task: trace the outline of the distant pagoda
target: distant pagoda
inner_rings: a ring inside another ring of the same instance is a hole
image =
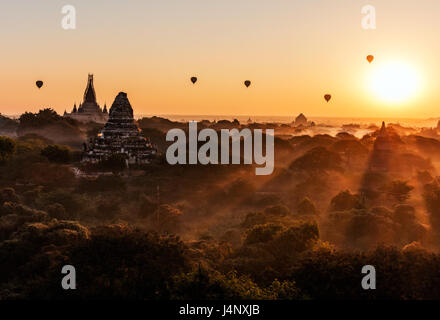
[[[379,131],[375,133],[376,137],[374,143],[372,152],[370,158],[368,168],[369,172],[382,173],[391,173],[399,170],[401,163],[398,156],[403,147],[402,142],[400,138],[393,130],[386,127],[385,122],[382,122],[382,125]]]
[[[156,151],[146,137],[141,136],[140,131],[133,118],[133,110],[125,92],[120,92],[115,99],[110,109],[109,118],[103,129],[96,138],[91,140],[89,145],[85,144],[82,160],[84,162],[96,163],[105,159],[114,154],[125,154],[127,157],[127,164],[141,164],[150,163],[151,159],[155,156]]]
[[[307,119],[302,112],[301,114],[296,117],[292,124],[295,126],[306,126],[308,124],[308,120]]]
[[[71,113],[64,112],[64,116],[72,118],[82,122],[89,122],[91,121],[99,123],[105,123],[108,119],[108,114],[105,106],[103,111],[97,102],[96,97],[93,81],[93,74],[89,74],[87,86],[84,95],[83,101],[77,109],[76,103],[74,106]]]
[[[387,126],[383,121],[380,129],[371,134],[371,138],[375,138],[372,150],[364,173],[361,182],[359,191],[363,201],[368,201],[369,205],[380,206],[389,201],[381,198],[384,194],[383,188],[384,184],[391,180],[397,174],[401,177],[403,172],[412,175],[412,165],[408,166],[404,161],[406,157],[401,153],[406,153],[404,146],[400,138],[392,128]]]

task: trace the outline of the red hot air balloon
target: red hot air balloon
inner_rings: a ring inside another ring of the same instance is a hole
[[[367,57],[367,61],[371,64],[374,59],[374,56],[372,55],[368,55]]]
[[[196,78],[198,77],[191,77],[191,81],[194,85],[196,83],[198,79]]]
[[[326,94],[324,97],[327,102],[329,102],[332,96],[330,94]]]
[[[36,80],[36,85],[40,90],[43,85],[43,81],[39,80],[37,82]]]
[[[250,80],[246,80],[245,82],[244,80],[244,83],[247,88],[251,85],[251,81]]]

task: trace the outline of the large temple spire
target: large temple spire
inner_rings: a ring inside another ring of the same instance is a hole
[[[105,123],[108,119],[108,113],[102,111],[97,102],[96,95],[94,87],[94,78],[93,74],[88,74],[88,80],[86,88],[84,94],[84,99],[77,109],[76,102],[73,108],[71,113],[66,113],[65,117],[70,117],[83,122],[89,122],[91,121],[99,123]]]
[[[96,96],[93,83],[93,74],[89,74],[88,77],[88,82],[84,95],[84,102],[87,102],[96,104]]]
[[[379,136],[384,137],[388,136],[388,134],[386,126],[384,121],[383,120],[381,128],[379,132]]]

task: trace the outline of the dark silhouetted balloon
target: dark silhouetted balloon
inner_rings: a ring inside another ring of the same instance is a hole
[[[371,65],[371,63],[374,59],[374,56],[373,55],[369,55],[367,56],[367,60]]]
[[[43,81],[39,80],[37,81],[36,82],[36,86],[40,89],[43,85]]]
[[[251,85],[251,81],[249,80],[245,80],[247,81],[244,81],[245,86],[248,87]]]
[[[326,94],[324,97],[327,102],[329,102],[332,96],[330,94]]]
[[[196,83],[198,79],[196,78],[198,77],[191,77],[191,81],[194,85]]]

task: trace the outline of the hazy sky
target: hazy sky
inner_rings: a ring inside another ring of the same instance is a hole
[[[119,90],[127,92],[136,114],[225,114],[248,115],[295,115],[301,112],[311,116],[422,117],[440,116],[440,1],[435,0],[162,0],[1,0],[0,5],[1,70],[0,75],[0,113],[17,114],[49,106],[60,112],[71,109],[74,103],[82,100],[88,73],[94,73],[98,102],[110,106]],[[384,63],[402,61],[416,71],[420,78],[420,90],[412,99],[397,103],[383,103],[371,90],[370,72]],[[61,28],[61,8],[67,4],[75,5],[77,12],[77,29],[68,31]],[[374,5],[377,11],[377,30],[361,29],[361,7],[367,4]],[[40,78],[46,83],[42,90],[36,89],[34,82]],[[365,59],[367,54],[374,54],[376,59],[370,66]],[[188,79],[194,75],[200,79],[194,87]],[[334,96],[328,104],[322,97],[328,92]],[[247,90],[242,83],[248,78],[253,85]]]

